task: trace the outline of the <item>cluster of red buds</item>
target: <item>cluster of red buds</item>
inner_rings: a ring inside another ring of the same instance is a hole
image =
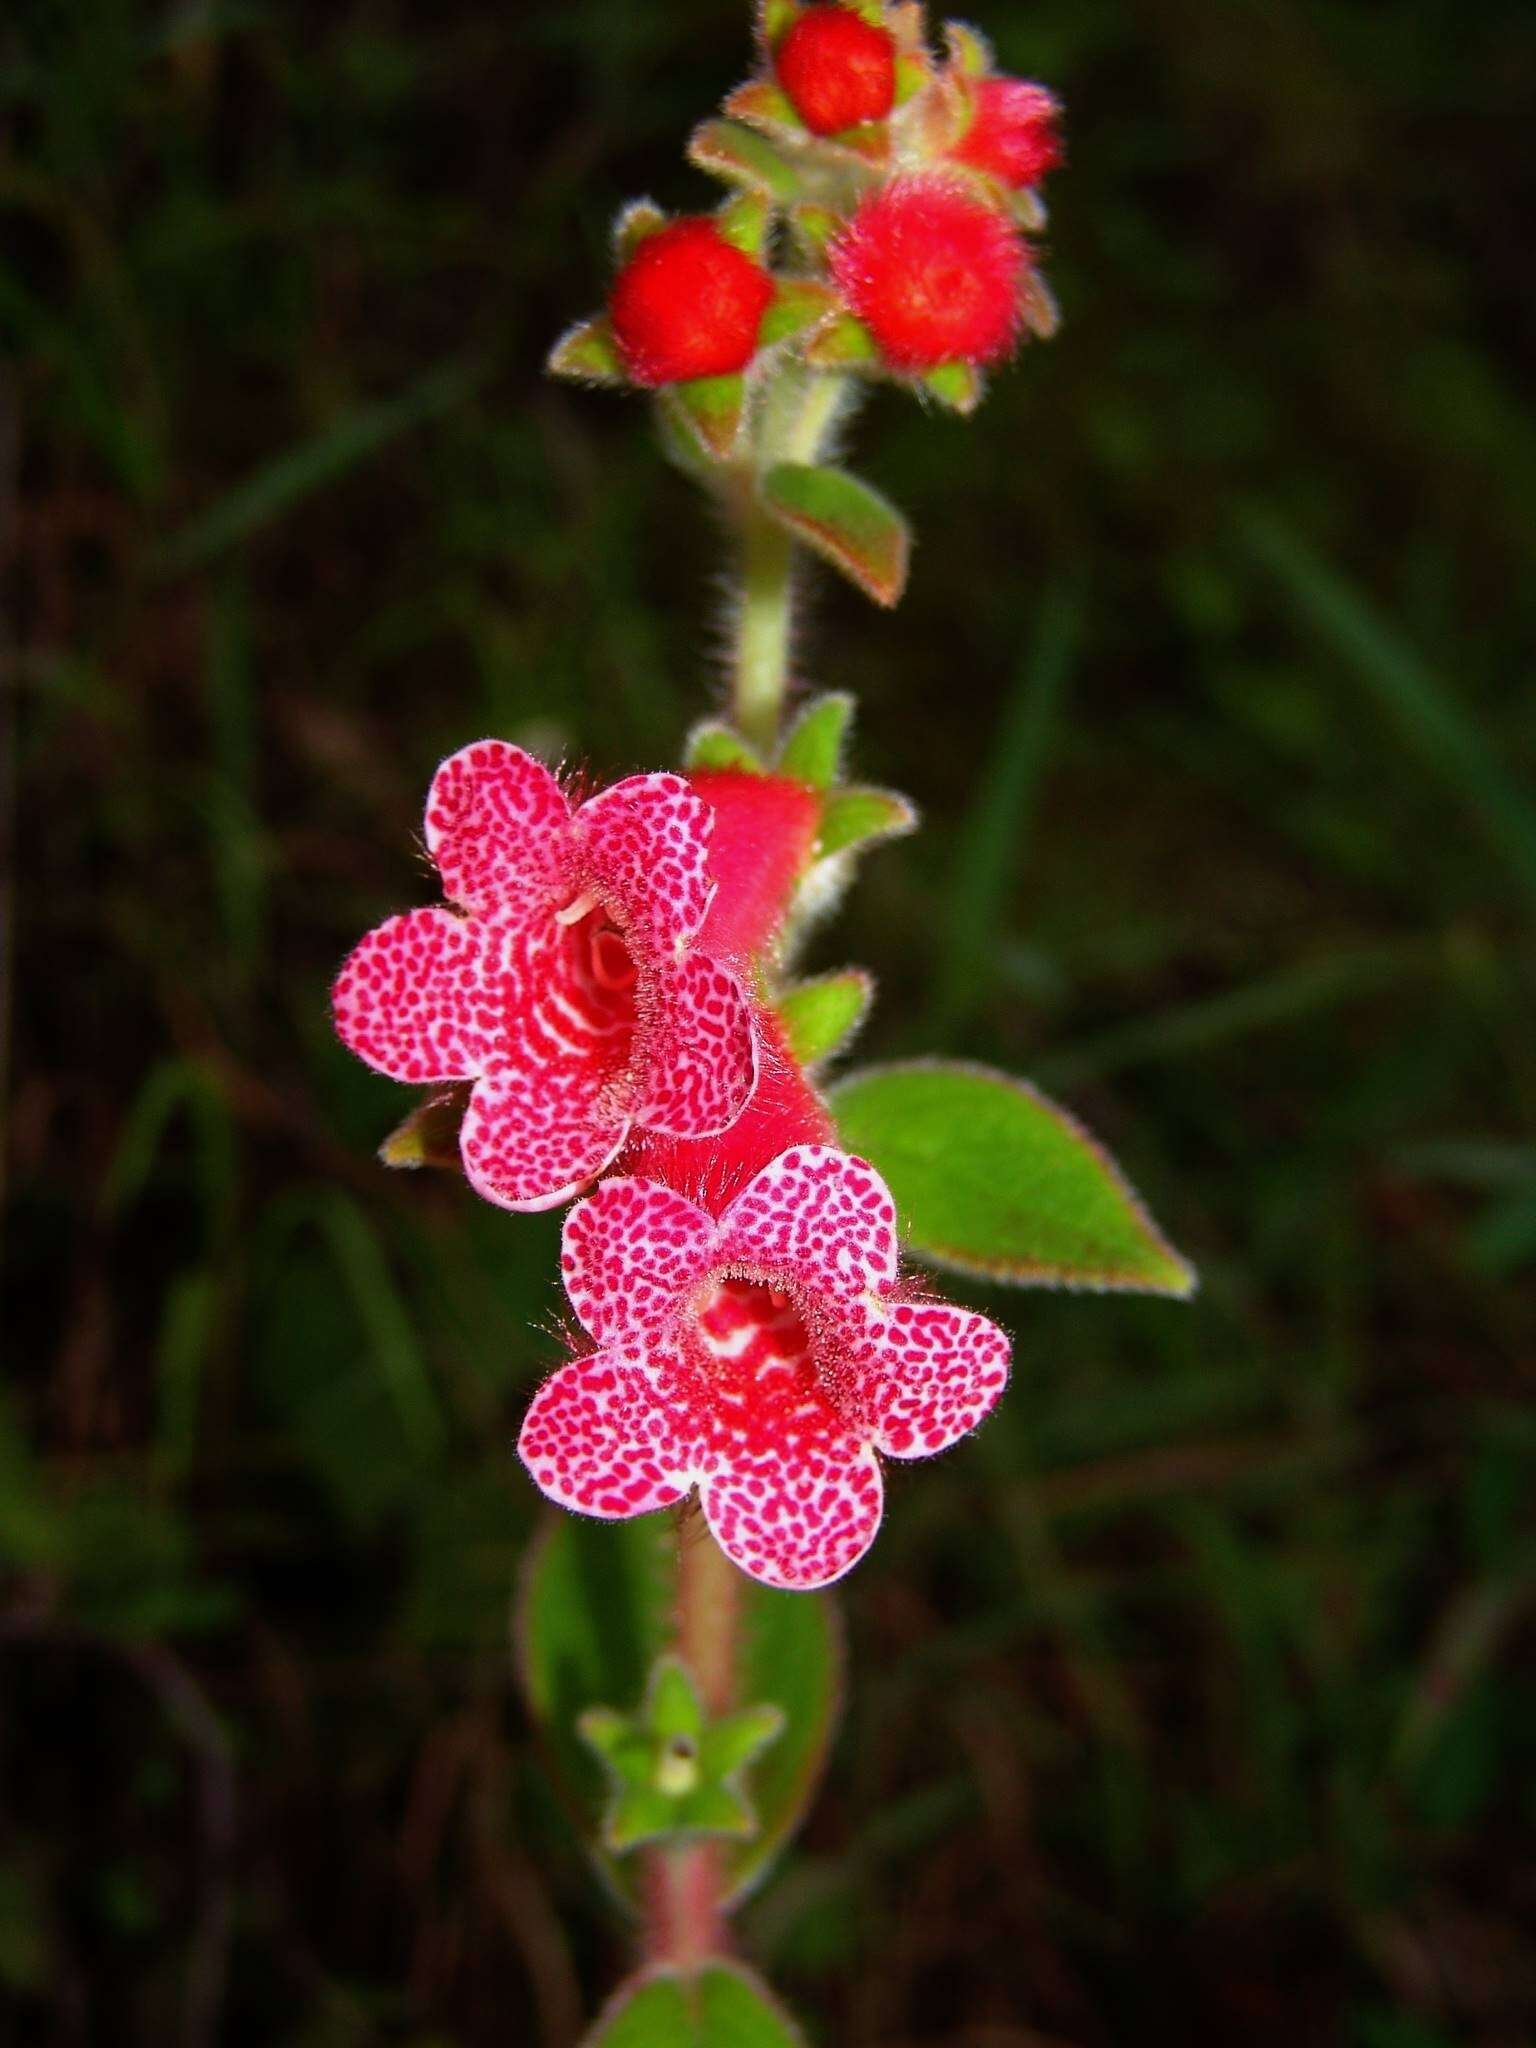
[[[1027,335],[1051,335],[1058,317],[1030,238],[1045,225],[1039,184],[1060,161],[1059,104],[1043,86],[997,73],[985,41],[966,25],[946,23],[942,56],[928,46],[921,7],[908,0],[761,0],[758,69],[690,139],[689,159],[732,189],[716,212],[668,219],[648,201],[629,206],[616,223],[617,271],[606,311],[567,332],[550,359],[558,375],[665,391],[710,458],[733,456],[757,386],[785,355],[812,368],[901,382],[963,413],[980,400],[984,372],[1004,360]]]

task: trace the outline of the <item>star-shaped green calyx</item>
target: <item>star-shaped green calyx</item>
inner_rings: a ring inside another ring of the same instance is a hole
[[[604,1841],[617,1854],[658,1838],[700,1834],[748,1837],[756,1831],[756,1816],[741,1784],[746,1765],[784,1729],[781,1709],[765,1703],[712,1719],[706,1716],[690,1671],[678,1657],[666,1654],[655,1663],[639,1710],[631,1714],[604,1707],[588,1709],[576,1723],[582,1738],[601,1758],[610,1780],[610,1796],[603,1823]]]

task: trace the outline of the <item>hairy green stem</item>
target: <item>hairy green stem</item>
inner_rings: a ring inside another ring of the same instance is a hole
[[[740,540],[742,583],[732,662],[733,709],[740,734],[761,751],[770,752],[778,738],[789,681],[794,601],[794,543],[764,506],[758,488],[761,477],[778,462],[814,463],[822,454],[848,399],[849,381],[844,377],[792,367],[782,371],[763,396],[751,455],[736,476],[735,504]]]

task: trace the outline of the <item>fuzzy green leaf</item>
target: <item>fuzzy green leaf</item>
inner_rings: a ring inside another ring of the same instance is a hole
[[[766,774],[766,766],[754,749],[731,727],[719,721],[709,720],[697,724],[688,735],[684,750],[684,766],[691,769],[739,769],[758,774]]]
[[[798,714],[778,756],[777,772],[818,789],[826,789],[835,782],[840,766],[844,742],[854,711],[854,698],[847,692],[830,692],[813,698]]]
[[[863,1070],[832,1090],[831,1105],[843,1145],[871,1160],[887,1180],[897,1203],[905,1239],[917,1255],[963,1272],[1016,1284],[1134,1291],[1188,1297],[1197,1286],[1193,1270],[1167,1243],[1111,1159],[1073,1118],[1025,1083],[979,1066],[942,1062],[915,1062]]]
[[[775,1006],[792,1054],[802,1066],[812,1067],[830,1058],[845,1047],[863,1023],[873,997],[873,981],[867,973],[855,967],[798,984],[780,996]]]
[[[621,1988],[582,2043],[582,2048],[805,2048],[804,2037],[778,2007],[756,1977],[739,1964],[711,1962],[694,1976],[665,1971],[647,1973]]]
[[[910,549],[909,529],[899,512],[868,485],[841,470],[822,466],[786,463],[772,467],[761,481],[761,498],[774,517],[801,541],[815,550],[876,602],[888,608],[896,603],[905,587]]]
[[[631,382],[606,316],[599,316],[571,327],[556,344],[547,361],[546,368],[550,374],[570,380],[591,384],[625,385]]]
[[[687,149],[691,163],[728,183],[763,193],[781,204],[790,204],[800,192],[800,180],[794,168],[771,143],[748,127],[733,121],[711,118],[694,131]]]
[[[865,786],[850,786],[831,791],[825,801],[817,842],[817,856],[824,858],[879,839],[903,835],[917,828],[917,812],[907,799],[894,792]]]

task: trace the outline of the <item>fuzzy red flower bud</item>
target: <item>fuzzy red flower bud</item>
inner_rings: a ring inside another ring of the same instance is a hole
[[[896,90],[895,44],[891,34],[839,4],[818,4],[805,9],[781,40],[773,54],[778,81],[808,129],[817,136],[829,136],[861,124],[882,120],[891,112]]]
[[[1011,77],[997,76],[982,79],[975,88],[975,113],[971,126],[953,152],[955,159],[970,165],[1015,188],[1033,187],[1062,161],[1062,146],[1059,129],[1061,108],[1055,96],[1039,84]]]
[[[687,216],[646,237],[622,269],[613,288],[609,310],[614,336],[629,373],[637,383],[649,387],[735,373],[746,367],[755,352],[763,318],[775,294],[769,273],[723,237],[712,219]]]
[[[899,177],[867,196],[829,251],[832,273],[846,303],[873,333],[888,363],[900,370],[917,373],[957,359],[982,367],[1010,351],[1020,326],[1020,294],[1030,261],[1023,239],[1006,216],[947,176],[930,173]]]

